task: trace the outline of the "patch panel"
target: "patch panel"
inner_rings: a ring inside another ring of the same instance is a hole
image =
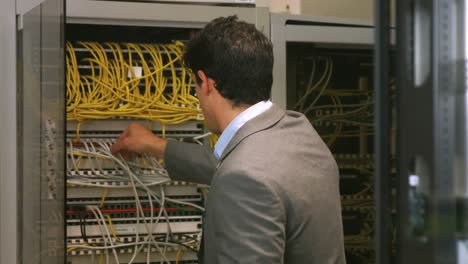
[[[170,182],[164,185],[164,191],[166,196],[173,197],[178,197],[185,198],[186,196],[197,197],[201,197],[199,190],[198,185],[188,183],[184,182],[180,182],[174,181],[175,182]],[[85,188],[77,187],[70,187],[69,185],[67,193],[67,198],[70,203],[72,203],[76,200],[91,201],[100,201],[104,191],[102,187],[89,187]],[[134,199],[132,191],[128,188],[107,188],[106,201],[109,202],[113,200],[113,199],[117,200],[122,199],[128,199],[125,197],[131,197]],[[153,188],[155,193],[159,195],[161,191],[159,188]]]
[[[154,217],[161,212],[161,208],[143,207],[142,212],[134,206],[128,206],[120,204],[118,205],[107,205],[99,210],[107,217],[108,215],[113,221],[115,223],[119,222],[124,223],[140,223],[146,221],[152,221],[152,218],[158,218],[160,222],[175,222],[183,220],[184,221],[197,221],[200,219],[197,217],[202,215],[199,210],[189,206],[185,207],[173,206],[168,205],[164,207],[164,218],[158,217]],[[85,208],[87,207],[71,206],[66,209],[66,219],[68,225],[74,225],[83,224],[79,221],[84,221],[86,225],[97,222],[97,220],[93,220],[94,217],[91,211]],[[138,221],[137,216],[142,219]]]
[[[112,161],[91,157],[81,157],[78,167],[74,155],[84,147],[96,150],[104,142],[110,144],[114,141],[109,138],[103,139],[91,138],[78,141],[68,140],[69,149],[68,159],[67,181],[66,232],[68,238],[87,239],[95,239],[103,235],[102,223],[106,222],[111,233],[118,238],[138,235],[144,237],[160,235],[189,234],[200,234],[202,225],[202,211],[189,205],[203,207],[203,200],[200,190],[200,186],[183,182],[169,182],[147,187],[157,197],[165,197],[164,212],[159,202],[149,200],[149,196],[143,192],[138,192],[138,201],[128,176],[123,169],[117,169]],[[168,174],[163,169],[151,167],[147,164],[140,169],[133,170],[140,177],[155,177]],[[72,248],[68,258],[76,261],[77,256],[83,259],[83,255],[92,256],[96,250],[80,250]],[[118,249],[119,261],[127,255],[132,256],[131,249]],[[97,218],[90,206],[97,208],[102,215],[102,219]],[[95,186],[80,186],[79,181],[84,179]],[[197,260],[194,254],[185,256],[185,260]],[[145,252],[138,252],[135,256],[144,259]],[[171,251],[163,253],[165,257],[171,258]],[[110,180],[109,178],[121,178],[121,180]],[[153,258],[160,253],[153,252]],[[68,247],[73,246],[69,242]]]
[[[140,248],[131,245],[131,244],[136,242],[145,243],[145,238],[141,237],[137,240],[132,236],[121,236],[113,242],[118,245],[129,245],[125,247],[121,247],[116,250],[119,255],[119,260],[124,263],[129,262],[133,258],[134,263],[142,262],[146,263],[148,255],[152,261],[149,263],[161,263],[158,261],[164,259],[160,252],[164,252],[164,256],[169,259],[177,259],[181,263],[193,263],[197,256],[195,250],[174,242],[175,241],[193,242],[198,240],[198,234],[173,234],[169,237],[163,236],[155,237],[155,242],[160,242],[169,241],[166,245],[161,244],[158,249],[154,244],[150,247],[145,246]],[[67,243],[73,251],[69,251],[68,255],[70,256],[71,261],[67,263],[73,264],[88,263],[101,258],[104,258],[105,250],[100,249],[96,250],[92,250],[85,248],[80,248],[80,245],[94,244],[95,245],[104,245],[107,241],[99,237],[85,239],[68,239]],[[111,258],[108,263],[114,263]],[[134,254],[136,249],[138,254]]]
[[[141,253],[134,259],[133,264],[167,264],[168,262],[161,260],[161,256],[155,253],[159,252],[152,250],[153,254],[151,256],[152,261],[147,262],[146,252]],[[88,255],[71,255],[74,257],[69,257],[68,264],[89,264],[94,258],[97,263],[100,255],[96,254],[93,258]],[[179,258],[178,264],[198,264],[196,253],[190,252],[184,252]],[[120,263],[129,263],[132,258],[132,254],[128,253],[119,253]],[[168,259],[176,259],[178,254],[177,252],[166,252],[165,254]],[[110,259],[108,264],[116,264],[114,260]],[[176,261],[170,261],[169,263],[174,264]]]
[[[125,169],[117,166],[115,162],[105,157],[92,153],[100,153],[100,149],[105,148],[113,143],[118,134],[117,130],[107,130],[99,132],[94,130],[82,131],[78,134],[68,133],[67,146],[67,181],[66,228],[67,237],[71,239],[67,244],[69,248],[68,259],[73,263],[79,263],[102,254],[98,249],[81,249],[72,247],[77,240],[96,240],[105,235],[104,229],[113,234],[113,239],[128,238],[137,236],[144,237],[186,235],[193,235],[197,237],[197,246],[202,226],[202,212],[199,208],[203,207],[203,196],[200,190],[204,186],[176,181],[163,181],[153,185],[151,179],[168,177],[167,173],[158,161],[151,160],[146,157],[141,157],[132,161],[132,170],[138,178],[147,184],[146,191],[133,189],[139,185],[132,182]],[[143,250],[135,254],[130,247],[117,250],[119,262],[124,263],[131,260],[135,256],[134,260],[146,260],[147,251]],[[171,259],[178,259],[180,263],[196,261],[197,257],[195,253],[185,252],[182,259],[178,249],[164,251],[164,257]],[[193,123],[184,128],[192,128],[184,134],[180,130],[168,129],[164,132],[178,137],[200,135],[200,128]],[[162,253],[150,248],[153,260],[161,258]],[[127,120],[118,120],[112,124],[120,128]],[[91,207],[100,212],[101,218],[97,217]],[[160,200],[163,196],[165,201],[162,207]],[[150,201],[147,190],[152,192]],[[80,140],[75,139],[79,134]],[[103,229],[104,224],[109,226]]]
[[[84,123],[80,123],[75,121],[67,121],[67,138],[76,138],[76,132],[79,127],[80,137],[89,138],[111,137],[115,138],[127,127],[129,123],[137,123],[150,129],[155,133],[160,135],[163,128],[168,135],[179,137],[192,137],[195,135],[199,135],[203,133],[204,129],[202,122],[198,121],[188,121],[183,123],[165,126],[163,126],[159,123],[154,121],[140,119],[119,117],[117,117],[110,119],[98,120],[91,120]]]
[[[163,218],[160,219],[158,224],[153,224],[151,229],[151,218],[143,218],[139,221],[134,218],[129,218],[113,219],[113,228],[116,235],[121,236],[135,235],[137,232],[141,235],[147,235],[151,232],[153,234],[180,233],[190,233],[201,232],[201,226],[202,216],[175,216],[173,217],[169,217],[169,221]],[[68,238],[82,237],[83,233],[80,228],[80,224],[78,220],[67,221],[67,227],[66,229]],[[86,236],[95,237],[102,235],[102,230],[96,222],[89,222],[85,220]],[[147,230],[144,224],[144,220],[150,228]],[[153,223],[158,220],[153,219]]]

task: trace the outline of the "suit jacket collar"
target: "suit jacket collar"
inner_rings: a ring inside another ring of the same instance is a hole
[[[221,162],[234,150],[236,146],[246,138],[251,135],[258,132],[269,128],[274,125],[281,120],[285,114],[284,110],[274,104],[268,110],[249,121],[240,128],[228,144],[223,152],[222,156],[220,158],[219,162]]]

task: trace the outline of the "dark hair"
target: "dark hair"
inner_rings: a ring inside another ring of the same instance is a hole
[[[216,88],[221,95],[232,102],[234,106],[247,105],[252,105],[258,102],[268,100],[271,94],[271,88],[273,80],[272,74],[273,62],[273,54],[271,41],[266,37],[252,25],[238,20],[237,16],[232,16],[228,17],[222,17],[215,19],[193,37],[187,45],[184,57],[185,64],[194,72],[199,83],[197,71],[201,70],[210,78],[214,80],[216,84]]]

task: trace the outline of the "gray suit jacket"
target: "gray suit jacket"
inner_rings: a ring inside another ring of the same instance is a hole
[[[312,264],[345,263],[339,189],[339,179],[337,165],[327,147],[305,117],[297,112],[285,111],[274,105],[270,109],[245,124],[235,135],[224,151],[222,156],[218,162],[209,150],[197,145],[172,141],[168,143],[165,158],[168,171],[173,179],[211,184],[207,205],[204,226],[204,264],[257,263],[274,264],[278,263],[295,264]]]

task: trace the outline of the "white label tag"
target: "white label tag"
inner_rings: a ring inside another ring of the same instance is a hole
[[[136,227],[117,226],[115,227],[114,228],[115,232],[118,233],[135,233],[136,231]]]
[[[132,72],[130,69],[128,72],[128,78],[137,78],[142,76],[142,67],[138,66],[134,66],[130,68],[134,69],[133,70],[133,74],[132,76]]]

